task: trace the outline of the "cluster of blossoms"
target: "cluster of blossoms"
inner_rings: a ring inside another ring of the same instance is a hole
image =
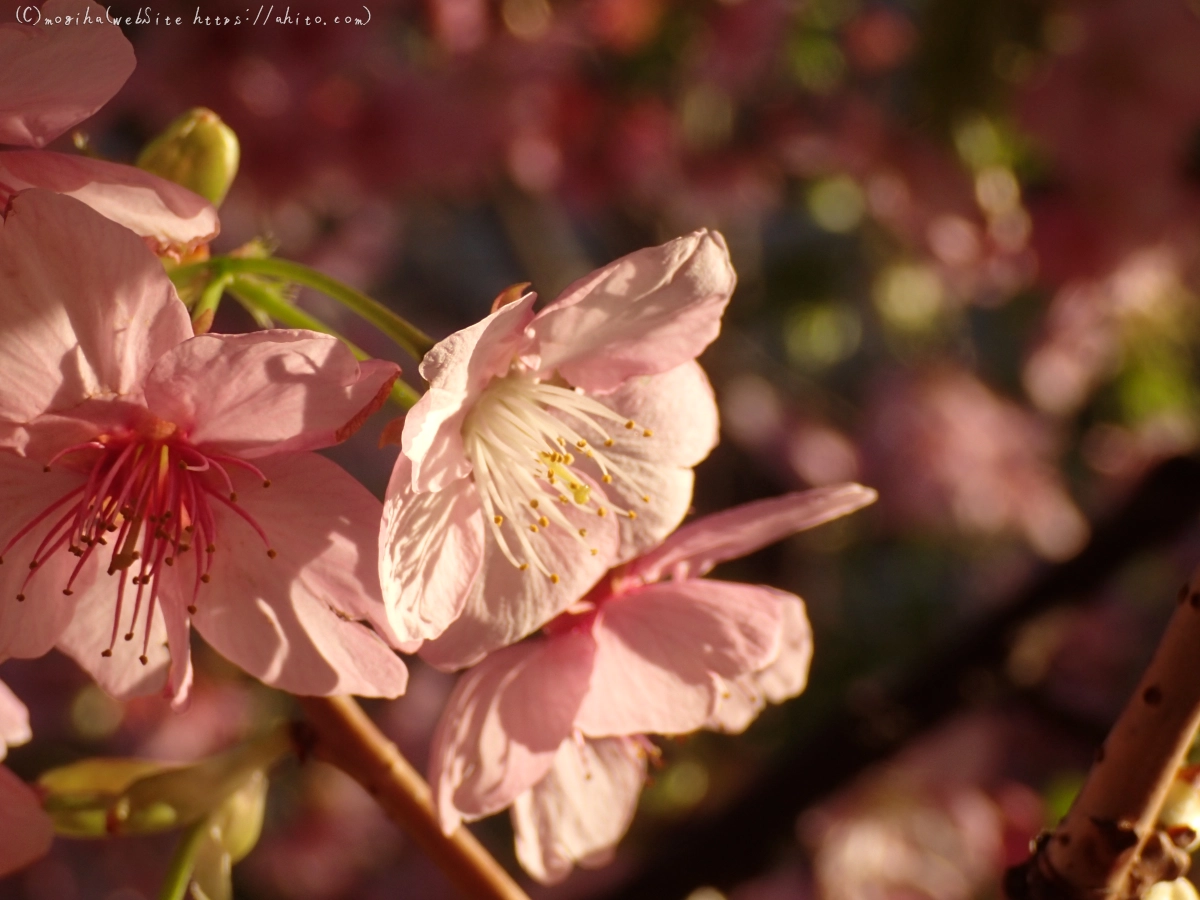
[[[197,333],[159,258],[201,253],[218,228],[215,209],[203,199],[140,170],[37,150],[0,152],[0,291],[6,318],[0,337],[0,490],[8,506],[0,530],[0,660],[63,650],[117,698],[160,691],[181,707],[191,686],[190,631],[264,683],[297,695],[399,696],[407,684],[401,649],[449,671],[472,666],[452,696],[435,739],[432,780],[444,829],[511,806],[522,865],[544,882],[605,859],[629,824],[654,746],[646,735],[744,729],[762,707],[802,691],[812,650],[801,599],[776,590],[701,578],[713,565],[871,503],[875,492],[849,484],[768,500],[685,525],[696,466],[717,442],[717,405],[696,358],[717,335],[736,280],[722,236],[706,229],[623,258],[573,284],[537,313],[534,294],[505,293],[489,317],[433,346],[420,365],[429,389],[406,417],[399,453],[383,505],[339,467],[313,452],[345,439],[384,403],[400,371],[392,362],[360,361],[334,336],[292,329],[233,335]],[[0,29],[0,140],[39,147],[96,109],[129,75],[133,53],[115,26],[82,30]],[[6,770],[0,770],[0,874],[45,851],[52,832],[35,796]],[[24,707],[4,687],[0,692],[0,747],[30,738]]]

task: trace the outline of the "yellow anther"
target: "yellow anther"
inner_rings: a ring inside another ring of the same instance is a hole
[[[649,429],[645,429],[643,432],[643,436],[647,438],[651,437],[653,436],[653,432]]]
[[[502,515],[494,515],[493,520],[495,525],[499,526],[503,524],[504,519]]]
[[[632,420],[628,420],[625,424],[625,429],[631,430],[636,427],[636,423]]]
[[[538,507],[539,503],[540,502],[536,499],[531,499],[530,501],[530,505],[531,507],[536,509]]]
[[[538,530],[538,526],[535,524],[530,524],[529,526],[529,530],[534,533],[537,533],[539,529]]]
[[[603,517],[607,515],[607,510],[603,507],[599,507],[597,510],[597,516]]]
[[[641,499],[646,503],[650,503],[651,499],[649,495],[642,495]]]
[[[602,481],[607,484],[613,481],[611,474],[605,473],[602,477]]]
[[[561,436],[556,437],[556,442],[561,446],[565,446],[565,439]]]
[[[575,457],[572,454],[568,453],[563,455],[561,460],[564,464],[569,466],[575,461]]]
[[[552,573],[549,577],[551,582],[555,584],[559,583],[560,579],[557,574]]]
[[[636,512],[632,510],[627,510],[626,513],[627,517],[632,520],[637,518]]]
[[[548,527],[549,523],[549,519],[544,516],[540,516],[538,522],[539,525],[544,528]]]
[[[523,563],[518,566],[519,571],[525,571],[529,568],[527,563]]]
[[[585,448],[587,445],[586,439],[581,439],[576,442],[576,446],[581,449]]]
[[[612,447],[615,443],[612,438],[607,438],[603,444],[607,447]]]
[[[590,554],[594,556],[598,554],[598,549],[596,548],[591,548],[590,550]]]
[[[570,499],[567,495],[561,493],[558,497],[558,501],[563,504],[569,503]]]
[[[586,537],[587,535],[587,529],[585,528],[582,528],[578,529],[578,534],[582,537]]]

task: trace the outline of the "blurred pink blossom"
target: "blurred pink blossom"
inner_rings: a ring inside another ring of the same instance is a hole
[[[191,678],[188,630],[192,623],[218,651],[269,684],[300,694],[356,693],[393,696],[403,692],[407,670],[363,620],[390,635],[376,584],[374,551],[379,502],[335,465],[310,452],[343,440],[385,396],[398,371],[391,362],[358,363],[338,340],[303,330],[193,337],[190,321],[159,261],[130,233],[72,199],[38,190],[16,196],[0,232],[0,255],[10,262],[0,277],[10,319],[0,339],[0,482],[9,511],[0,530],[5,565],[0,570],[0,658],[40,656],[56,643],[116,696],[154,691],[169,667],[169,692],[182,700]]]
[[[702,230],[664,245],[633,253],[579,280],[535,316],[532,293],[499,308],[482,321],[443,340],[426,355],[420,368],[431,387],[406,417],[400,454],[389,484],[380,539],[380,577],[394,630],[404,640],[427,640],[421,654],[435,665],[454,668],[475,663],[486,653],[524,637],[567,608],[611,566],[658,542],[681,521],[691,500],[694,467],[716,443],[716,408],[707,378],[693,359],[715,338],[736,279],[721,235]]]
[[[1087,538],[1087,523],[1067,492],[1053,461],[1053,444],[1046,427],[1022,407],[997,395],[968,371],[946,365],[915,372],[893,371],[878,379],[868,414],[864,446],[867,472],[880,486],[886,512],[903,522],[915,522],[934,528],[954,527],[969,533],[1021,535],[1040,556],[1056,559],[1072,555]]]
[[[49,849],[53,835],[52,825],[35,793],[6,767],[0,766],[0,878],[22,868],[45,854]],[[8,746],[23,744],[31,738],[28,713],[23,704],[4,683],[0,681],[0,761],[5,757]]]

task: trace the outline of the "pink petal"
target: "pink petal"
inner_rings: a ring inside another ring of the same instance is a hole
[[[149,375],[145,387],[147,406],[159,417],[176,423],[196,446],[249,459],[280,453],[319,449],[340,442],[356,430],[365,416],[383,404],[399,370],[393,363],[374,360],[359,363],[339,339],[313,332],[297,330],[273,330],[235,335],[206,334],[189,339],[162,356]]]
[[[32,574],[29,566],[47,530],[59,517],[52,514],[4,553],[0,573],[0,660],[10,657],[38,657],[49,651],[71,620],[77,597],[62,595],[77,560],[66,552],[54,552]],[[87,480],[77,473],[57,469],[45,473],[41,464],[0,450],[0,493],[6,513],[0,517],[0,548],[7,546],[12,538],[50,506]],[[98,559],[88,561],[84,576],[93,580],[100,569]],[[26,597],[24,603],[15,599],[19,593]]]
[[[117,640],[110,658],[101,654],[110,645],[114,620],[116,596],[116,576],[108,576],[98,567],[90,583],[78,583],[75,592],[75,614],[59,639],[58,647],[77,662],[111,696],[122,699],[156,693],[166,684],[171,655],[168,650],[161,605],[157,604],[146,654],[149,661],[145,666],[140,662],[145,634],[145,617],[148,594],[144,593],[143,606],[135,624],[132,620],[136,587],[127,586]],[[123,635],[133,633],[132,639],[125,640]]]
[[[15,198],[0,233],[0,294],[4,299],[5,328],[0,329],[0,445],[21,449],[28,439],[23,427],[40,414],[69,411],[90,397],[121,395],[140,397],[141,383],[158,356],[192,334],[190,321],[160,263],[134,235],[72,199],[41,191],[28,191]]]
[[[812,634],[802,599],[794,595],[762,587],[776,596],[781,610],[781,640],[778,654],[766,666],[752,673],[745,674],[727,682],[709,727],[732,733],[741,733],[768,703],[780,703],[801,693],[806,686],[813,651]]]
[[[594,646],[588,634],[578,632],[508,647],[493,654],[461,677],[444,710],[435,733],[431,754],[430,784],[434,787],[439,817],[446,834],[452,833],[463,819],[474,820],[505,808],[546,774],[563,739],[571,732],[572,722],[588,684]]]
[[[386,492],[382,526],[379,534],[380,580],[389,619],[396,634],[405,642],[438,637],[460,614],[483,562],[484,526],[480,501],[470,478],[459,479],[440,491],[415,494],[411,488],[411,462],[400,454]]]
[[[621,536],[620,551],[613,561],[622,562],[656,546],[681,523],[691,505],[694,479],[691,467],[704,459],[718,439],[718,413],[712,389],[701,367],[690,361],[659,375],[631,377],[612,393],[595,398],[638,426],[632,429],[618,427],[609,431],[615,445],[603,448],[598,435],[587,435],[613,464],[614,480],[603,488],[615,508],[635,511],[636,518],[619,517]],[[599,481],[599,473],[593,463],[580,459],[581,469]]]
[[[506,374],[525,340],[525,329],[532,317],[531,307],[536,295],[530,294],[520,300],[503,307],[475,324],[451,335],[434,346],[425,356],[420,366],[420,373],[430,384],[429,390],[407,415],[402,436],[402,451],[412,462],[412,487],[417,492],[436,490],[470,473],[462,444],[461,433],[463,421],[474,400],[491,379]]]
[[[560,745],[551,770],[535,787],[518,797],[511,810],[518,860],[528,873],[544,885],[562,882],[576,863],[589,867],[607,864],[615,847],[631,824],[646,777],[646,754],[632,741],[625,739],[576,740],[569,738]]]
[[[41,11],[42,21],[58,16],[90,16],[91,21],[68,26],[0,24],[0,143],[41,146],[92,114],[117,92],[136,66],[132,46],[116,25],[92,23],[106,22],[104,8],[94,3],[71,0],[47,0]]]
[[[127,228],[144,239],[149,248],[157,254],[185,254],[210,241],[219,233],[220,225],[216,209],[205,199],[181,186],[132,166],[47,151],[11,151],[0,153],[0,186],[12,191],[41,188],[73,197],[107,218]]]
[[[702,728],[713,715],[719,695],[717,676],[728,680],[760,669],[777,654],[780,640],[781,611],[774,593],[754,586],[699,579],[646,586],[612,598],[604,603],[593,630],[597,648],[591,687],[575,722],[580,731],[593,737],[648,733],[679,734]]]
[[[624,573],[651,583],[670,575],[678,579],[696,577],[709,571],[718,563],[746,555],[790,535],[838,518],[874,502],[878,494],[872,489],[851,482],[804,491],[746,504],[696,520],[679,529],[656,549],[630,564]]]
[[[4,759],[7,747],[20,745],[29,741],[32,736],[27,709],[6,684],[0,681],[0,759]]]
[[[658,247],[643,249],[616,261],[573,284],[532,320],[529,330],[533,338],[530,352],[537,355],[539,372],[548,373],[556,370],[570,383],[589,391],[609,392],[630,376],[661,373],[693,359],[719,334],[721,316],[737,282],[722,235],[702,229]]]
[[[528,636],[579,600],[605,573],[617,549],[618,527],[613,514],[600,517],[572,503],[559,507],[574,529],[587,529],[586,544],[555,525],[541,530],[537,536],[539,553],[548,570],[560,577],[557,584],[532,566],[521,572],[502,554],[493,535],[491,523],[486,522],[482,577],[476,578],[459,617],[437,639],[425,642],[421,650],[422,659],[442,669],[455,669],[475,664],[488,653]]]
[[[47,853],[53,840],[53,827],[50,819],[43,810],[36,794],[6,767],[0,767],[0,878],[7,876],[33,862]]]
[[[262,540],[239,516],[214,499],[212,504],[217,522],[217,549],[213,557],[212,582],[201,589],[192,625],[221,654],[270,685],[300,695],[350,694],[393,697],[404,692],[407,676],[405,665],[362,620],[386,628],[386,616],[378,586],[376,527],[381,511],[379,502],[335,464],[315,454],[302,453],[264,459],[260,466],[273,484],[268,488],[243,471],[232,472],[239,506],[261,526],[278,556],[270,559]]]

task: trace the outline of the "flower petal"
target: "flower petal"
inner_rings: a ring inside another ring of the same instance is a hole
[[[481,573],[472,587],[460,616],[438,638],[426,642],[419,651],[422,658],[438,668],[455,669],[475,664],[488,653],[531,634],[580,599],[606,571],[617,549],[618,526],[613,515],[600,517],[573,503],[559,507],[574,529],[586,529],[586,543],[556,525],[541,529],[536,538],[538,552],[548,571],[558,576],[557,584],[532,566],[523,572],[513,565],[499,548],[490,523],[485,522],[484,554]],[[549,494],[547,502],[557,502]]]
[[[147,406],[158,416],[178,424],[195,446],[250,459],[280,453],[319,449],[342,441],[360,425],[362,418],[382,405],[399,370],[395,364],[373,359],[360,364],[339,339],[304,330],[271,330],[237,335],[205,334],[190,339],[164,354],[149,374],[145,387]]]
[[[701,576],[719,563],[746,555],[790,535],[838,518],[874,502],[878,495],[873,489],[853,483],[844,483],[745,504],[726,511],[706,516],[680,528],[656,549],[630,564],[623,573],[648,582],[657,581],[669,575],[679,579]]]
[[[149,599],[146,587],[137,623],[133,621],[136,587],[126,585],[122,614],[112,655],[106,658],[101,653],[109,647],[112,637],[116,599],[116,577],[97,571],[91,583],[81,584],[76,590],[74,615],[58,641],[58,648],[68,654],[111,696],[121,699],[155,693],[165,685],[171,660],[161,604],[156,603],[149,642],[146,646],[147,664],[140,663],[145,633],[145,605]]]
[[[646,776],[646,754],[632,740],[616,738],[577,741],[569,738],[558,749],[551,771],[534,787],[517,798],[511,813],[518,859],[527,872],[544,885],[563,881],[576,862],[587,867],[605,864],[631,823]]]
[[[721,695],[715,714],[708,727],[731,733],[741,733],[768,703],[780,703],[800,694],[806,686],[813,653],[812,633],[802,600],[795,595],[762,587],[777,597],[781,612],[781,639],[779,651],[773,660],[757,671],[742,675],[726,683],[727,693]]]
[[[77,597],[62,595],[77,560],[63,551],[53,553],[33,571],[30,565],[47,531],[65,512],[65,507],[56,515],[52,512],[11,547],[3,551],[3,562],[0,566],[0,658],[41,656],[51,649],[71,619]],[[5,548],[19,532],[51,506],[85,483],[86,479],[77,473],[57,469],[45,473],[41,464],[6,452],[0,452],[0,496],[4,497],[5,513],[0,519],[0,548]],[[86,564],[82,577],[86,584],[99,572],[99,561],[94,558]],[[27,598],[23,602],[16,599],[19,593]]]
[[[606,600],[593,628],[597,648],[590,689],[575,723],[584,734],[594,737],[648,733],[679,734],[702,728],[712,717],[719,697],[717,676],[729,680],[761,668],[779,653],[781,612],[774,593],[755,586],[699,579],[645,586]]]
[[[483,564],[484,526],[479,498],[471,479],[463,478],[436,492],[414,493],[411,487],[411,462],[401,454],[398,458],[386,492],[382,524],[379,536],[380,580],[389,619],[396,634],[405,642],[438,637],[459,615]]]
[[[20,745],[29,741],[32,736],[27,709],[6,684],[0,681],[0,760],[6,755],[7,747]]]
[[[402,436],[402,451],[412,462],[412,487],[418,492],[438,490],[453,481],[466,476],[470,470],[461,439],[462,424],[471,404],[491,379],[506,373],[526,338],[525,329],[532,317],[533,293],[501,308],[468,328],[456,332],[434,346],[421,361],[420,374],[430,383],[430,389],[407,415]]]
[[[181,186],[135,167],[106,161],[45,151],[11,151],[0,153],[0,181],[13,190],[40,188],[73,197],[105,217],[137,234],[155,254],[179,257],[214,239],[221,230],[217,211],[207,200]]]
[[[48,852],[53,839],[53,828],[50,818],[43,810],[36,794],[6,767],[0,767],[0,879],[33,862]]]
[[[570,734],[573,721],[588,684],[594,645],[587,633],[577,632],[508,647],[493,654],[461,677],[443,712],[433,739],[430,778],[442,827],[448,835],[465,819],[472,820],[503,810],[548,772],[560,743]]]
[[[218,543],[210,572],[212,581],[200,590],[192,624],[219,653],[270,685],[300,695],[352,694],[393,697],[404,692],[408,673],[403,663],[361,619],[386,630],[386,618],[378,586],[376,525],[381,511],[379,502],[335,464],[315,454],[302,453],[261,460],[261,467],[273,484],[265,489],[254,477],[239,471],[231,472],[240,507],[263,528],[278,556],[270,559],[261,540],[234,511],[214,501]]]
[[[539,372],[548,374],[556,369],[569,383],[589,391],[608,392],[633,375],[657,374],[694,359],[719,333],[721,316],[737,282],[722,235],[702,229],[657,247],[643,249],[622,258],[571,285],[533,320],[528,329],[533,339],[530,352],[537,356]]]
[[[4,299],[5,328],[0,329],[0,445],[20,449],[28,442],[24,426],[38,415],[72,409],[91,397],[138,395],[147,372],[161,354],[192,334],[190,321],[160,263],[134,235],[74,200],[43,191],[27,191],[14,198],[0,234],[0,294]]]
[[[0,27],[0,143],[40,147],[92,114],[118,91],[136,67],[132,46],[117,26],[107,22],[104,8],[94,3],[80,3],[75,0],[46,0],[38,24],[28,26],[5,23]],[[65,16],[91,19],[69,27],[49,25],[48,19]]]

